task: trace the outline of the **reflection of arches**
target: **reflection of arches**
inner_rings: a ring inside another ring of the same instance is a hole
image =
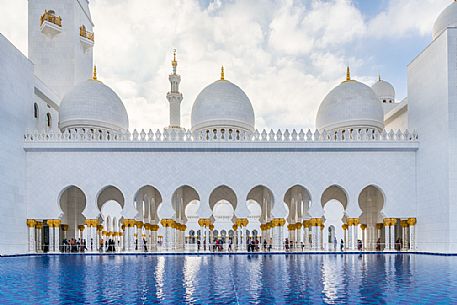
[[[184,224],[187,220],[187,214],[186,210],[188,205],[191,203],[195,204],[199,202],[200,198],[197,191],[192,186],[185,185],[176,189],[172,197],[172,206],[175,211],[176,215],[176,221]]]
[[[296,185],[288,189],[284,197],[284,201],[287,206],[289,211],[288,215],[287,220],[290,224],[294,224],[310,217],[309,212],[311,201],[311,196],[309,191],[304,187],[300,185]]]
[[[271,212],[274,203],[274,199],[272,191],[267,187],[262,185],[258,185],[250,190],[248,194],[246,199],[247,201],[252,200],[256,202],[260,205],[261,209],[260,222],[262,223],[266,223],[271,220],[272,216],[271,217]]]
[[[378,187],[374,185],[369,185],[363,189],[359,195],[358,200],[359,206],[362,211],[360,218],[360,223],[367,225],[366,231],[365,242],[365,247],[368,249],[374,250],[376,246],[377,238],[378,240],[376,225],[378,223],[382,223],[384,217],[382,213],[385,203],[385,197],[383,191]]]
[[[222,200],[226,200],[227,201],[232,205],[234,210],[236,209],[237,203],[237,197],[233,189],[227,186],[223,185],[214,189],[211,193],[209,197],[209,204],[211,209],[213,210],[214,208],[215,204]]]
[[[137,212],[136,218],[146,223],[151,223],[156,224],[159,222],[158,213],[159,206],[162,202],[162,197],[158,189],[150,185],[147,185],[140,188],[136,193],[134,199]]]
[[[69,186],[62,191],[59,197],[59,204],[61,209],[63,213],[62,218],[62,223],[68,225],[67,238],[78,238],[78,225],[84,224],[85,218],[82,213],[86,207],[86,197],[83,191],[79,188],[75,186]]]

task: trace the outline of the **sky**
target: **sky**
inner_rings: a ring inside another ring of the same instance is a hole
[[[99,79],[115,90],[122,99],[128,111],[131,128],[158,129],[169,125],[169,112],[166,94],[169,89],[168,75],[171,71],[172,50],[176,48],[178,55],[178,72],[182,79],[180,89],[184,97],[181,109],[183,127],[189,128],[192,105],[199,92],[206,86],[219,79],[221,65],[225,65],[225,78],[244,90],[250,99],[255,111],[257,128],[314,128],[319,105],[329,91],[345,79],[346,65],[351,67],[352,78],[372,86],[379,74],[395,86],[398,102],[407,96],[407,66],[431,41],[431,30],[436,17],[452,0],[212,0],[89,0],[95,28],[96,40],[94,54]],[[27,0],[0,0],[3,13],[0,22],[0,30],[18,49],[27,54]]]

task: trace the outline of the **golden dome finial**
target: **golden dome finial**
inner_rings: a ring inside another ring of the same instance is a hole
[[[221,68],[221,76],[220,80],[225,80],[225,76],[224,67],[223,65]]]
[[[174,49],[173,52],[173,58],[172,65],[175,69],[177,65],[176,54],[176,49]]]
[[[93,70],[93,75],[92,79],[95,80],[97,80],[97,69],[95,64]]]
[[[351,79],[350,68],[348,65],[346,75],[346,81],[350,81]]]

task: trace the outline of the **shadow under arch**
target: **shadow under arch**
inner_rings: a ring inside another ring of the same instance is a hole
[[[134,196],[134,200],[135,208],[137,211],[136,219],[145,222],[143,223],[159,224],[158,207],[163,202],[162,196],[159,190],[155,187],[151,185],[144,185],[137,190]]]
[[[312,199],[311,194],[307,188],[301,185],[297,184],[289,188],[286,192],[283,199],[288,209],[288,213],[287,220],[289,224],[300,222],[304,219],[310,218],[309,211],[312,203]]]

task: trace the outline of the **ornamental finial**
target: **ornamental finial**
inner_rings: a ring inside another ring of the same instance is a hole
[[[351,79],[350,71],[350,67],[348,65],[347,70],[346,77],[346,81],[350,81]]]
[[[97,69],[95,64],[93,70],[93,75],[92,79],[95,80],[97,80]]]
[[[381,76],[379,72],[378,75],[378,81],[381,81]]]
[[[221,69],[221,76],[220,80],[225,80],[224,66],[222,66]]]
[[[176,49],[174,49],[173,52],[173,57],[172,66],[175,68],[177,66],[176,53]]]

